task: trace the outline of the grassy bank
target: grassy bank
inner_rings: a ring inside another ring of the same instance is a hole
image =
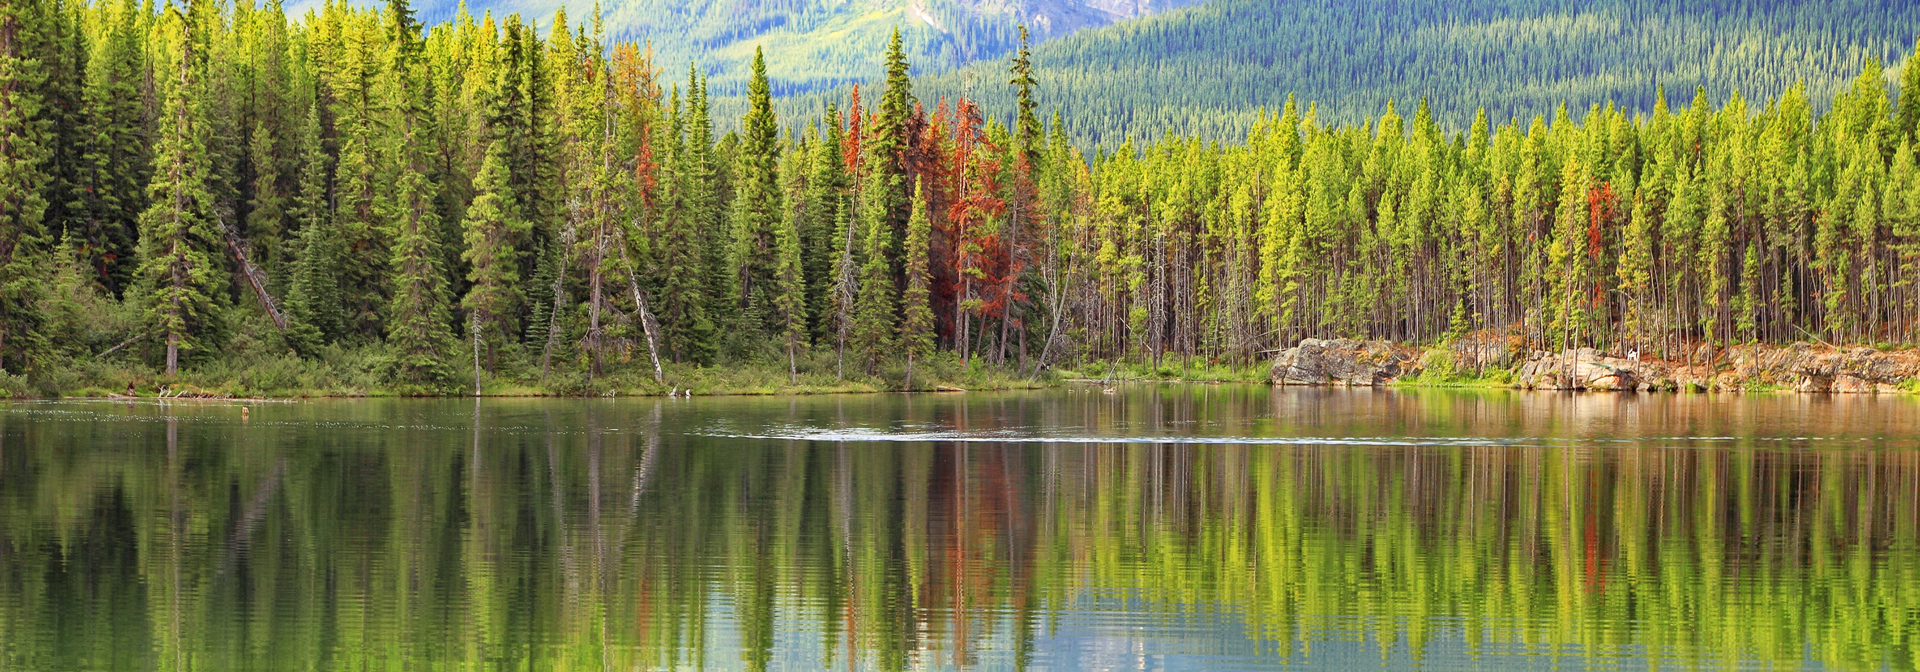
[[[1061,379],[1124,382],[1265,383],[1269,382],[1270,362],[1256,362],[1250,365],[1239,365],[1212,361],[1199,357],[1186,358],[1167,356],[1158,365],[1148,362],[1106,361],[1096,360],[1059,368],[1054,373]]]
[[[351,347],[331,347],[305,358],[264,348],[235,347],[222,356],[193,359],[171,378],[139,356],[56,357],[29,374],[0,372],[0,395],[15,398],[102,397],[133,391],[133,395],[262,398],[418,396],[472,396],[476,378],[471,360],[450,363],[453,373],[443,386],[406,386],[390,384],[386,373],[390,360],[384,347],[376,344]],[[644,349],[608,359],[600,375],[591,375],[584,360],[556,357],[544,371],[538,357],[506,352],[491,372],[482,371],[478,381],[483,396],[570,396],[763,395],[885,392],[907,390],[905,360],[882,363],[869,371],[851,360],[839,366],[832,351],[812,353],[798,361],[797,372],[790,374],[787,361],[758,360],[711,366],[664,362],[663,382],[656,382]],[[1049,386],[1059,377],[1048,373],[1033,379],[977,360],[964,369],[954,356],[943,353],[915,362],[912,391],[1025,389]]]

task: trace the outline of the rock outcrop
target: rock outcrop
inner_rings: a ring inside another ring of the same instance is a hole
[[[1641,391],[1688,389],[1729,391],[1771,389],[1819,393],[1891,393],[1920,376],[1920,351],[1883,352],[1870,348],[1837,348],[1821,345],[1701,347],[1676,359],[1660,360],[1635,353],[1624,355],[1585,348],[1557,352],[1535,351],[1508,361],[1508,355],[1481,343],[1465,349],[1460,344],[1424,351],[1378,341],[1307,339],[1275,357],[1271,381],[1277,385],[1316,385],[1379,386],[1451,363],[1450,370],[1504,368],[1512,373],[1513,387],[1545,390]],[[1512,360],[1511,369],[1501,365]]]
[[[1516,386],[1546,390],[1636,390],[1642,385],[1643,373],[1638,363],[1623,357],[1610,357],[1590,347],[1555,354],[1537,351],[1520,368],[1516,381]]]
[[[1409,374],[1417,360],[1418,351],[1399,347],[1384,341],[1369,341],[1305,339],[1297,346],[1281,352],[1272,367],[1272,379],[1275,384],[1309,386],[1377,386],[1387,384],[1400,376]]]

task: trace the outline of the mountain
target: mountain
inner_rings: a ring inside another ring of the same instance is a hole
[[[683,76],[690,61],[708,72],[716,95],[723,97],[738,92],[756,47],[766,48],[772,85],[777,96],[814,91],[878,76],[885,44],[896,27],[901,28],[909,56],[918,71],[931,72],[1006,56],[1017,42],[1017,27],[1025,23],[1035,39],[1042,41],[1191,4],[1198,0],[599,0],[603,26],[609,40],[645,41],[655,49],[655,62],[671,75]],[[571,25],[586,25],[595,6],[594,0],[427,0],[412,3],[420,18],[430,24],[450,19],[462,10],[476,16],[489,12],[499,19],[516,13],[546,29],[558,12],[565,12]],[[291,5],[294,16],[322,0],[305,0]],[[383,0],[351,0],[364,4],[384,4]]]
[[[1146,138],[1173,131],[1213,139],[1243,138],[1262,109],[1277,111],[1292,93],[1303,103],[1316,102],[1319,120],[1358,123],[1395,100],[1408,115],[1423,97],[1445,126],[1463,131],[1483,107],[1496,124],[1516,116],[1524,124],[1537,114],[1552,118],[1563,101],[1577,119],[1592,105],[1613,102],[1631,111],[1650,111],[1662,86],[1678,106],[1703,86],[1712,101],[1725,101],[1737,92],[1750,101],[1767,99],[1803,82],[1812,101],[1822,107],[1873,58],[1892,68],[1910,56],[1920,29],[1920,3],[1855,0],[1218,0],[1051,40],[1034,52],[1043,110],[1061,109],[1076,141],[1115,146],[1127,136]],[[924,100],[959,95],[972,80],[972,98],[1003,117],[1012,105],[1003,60],[921,78],[916,92]]]

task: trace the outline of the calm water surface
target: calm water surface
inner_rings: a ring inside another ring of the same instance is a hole
[[[0,404],[0,670],[170,669],[1437,669],[1917,669],[1920,654],[1920,400],[1905,398],[1276,390],[1227,386],[1138,386],[1110,395],[1083,388],[1000,394],[664,400],[368,400],[239,405],[72,402]]]

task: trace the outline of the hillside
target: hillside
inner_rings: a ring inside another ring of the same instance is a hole
[[[1218,0],[1052,40],[1034,50],[1044,109],[1061,109],[1076,141],[1114,146],[1128,134],[1147,138],[1171,131],[1216,139],[1243,137],[1261,108],[1278,109],[1291,93],[1317,103],[1321,121],[1355,122],[1397,99],[1407,111],[1426,96],[1443,125],[1462,130],[1483,106],[1494,119],[1548,115],[1564,100],[1578,117],[1588,105],[1614,101],[1632,111],[1650,110],[1662,85],[1680,102],[1691,99],[1695,86],[1705,86],[1712,100],[1726,100],[1737,90],[1749,100],[1767,99],[1804,80],[1810,99],[1823,106],[1873,57],[1893,67],[1906,59],[1920,29],[1920,4],[1871,0],[1737,2],[1730,0],[1600,0],[1592,2],[1521,0]],[[1002,61],[922,79],[918,92],[924,100],[960,94],[971,72],[974,98],[996,112],[1010,107]],[[794,101],[796,109],[818,104]]]
[[[1017,41],[1017,26],[1027,24],[1035,39],[1042,41],[1192,3],[1197,0],[599,0],[605,32],[610,39],[650,42],[663,69],[683,75],[688,62],[697,62],[710,73],[715,94],[723,97],[739,89],[756,46],[767,49],[770,80],[777,96],[820,90],[870,77],[880,72],[880,55],[894,27],[901,27],[908,52],[919,71],[938,71],[1007,55]],[[558,11],[565,11],[574,26],[588,22],[595,0],[469,0],[463,9],[476,17],[489,11],[498,18],[515,13],[538,22],[544,31]],[[464,6],[459,0],[420,0],[412,3],[420,18],[430,24],[453,18]],[[297,16],[318,5],[320,0],[289,2],[290,14]],[[354,0],[354,4],[381,5],[381,0]]]

